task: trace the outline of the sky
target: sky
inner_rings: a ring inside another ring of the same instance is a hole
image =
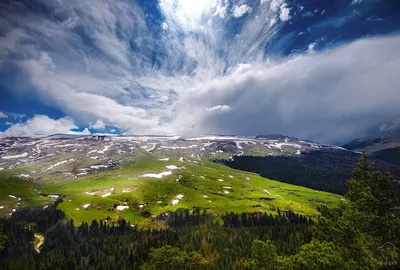
[[[400,1],[396,0],[195,0],[3,0],[0,4],[0,136],[33,136],[60,133],[83,134],[98,133],[121,134],[158,134],[195,136],[203,134],[219,134],[249,136],[278,133],[321,142],[339,144],[360,137],[400,132]]]

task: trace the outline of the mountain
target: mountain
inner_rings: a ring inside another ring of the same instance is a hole
[[[89,222],[93,219],[115,221],[122,217],[133,224],[138,224],[143,227],[163,223],[167,214],[181,208],[192,209],[196,208],[205,209],[211,214],[219,216],[227,212],[261,212],[275,213],[280,209],[314,217],[318,214],[316,208],[317,204],[336,205],[342,200],[341,196],[267,179],[253,173],[233,169],[214,162],[212,160],[234,160],[243,156],[260,156],[297,157],[315,150],[327,149],[348,152],[335,146],[319,144],[286,137],[280,139],[254,138],[247,138],[232,136],[213,136],[191,137],[169,136],[72,136],[59,134],[41,138],[13,137],[0,139],[0,214],[21,218],[34,216],[57,203],[57,208],[79,223],[83,221]]]
[[[367,154],[373,157],[396,165],[400,165],[400,134],[395,134],[393,135],[360,139],[362,138],[356,139],[342,146],[347,149],[360,152],[365,150]]]
[[[312,142],[281,135],[269,135],[247,138],[232,136],[210,136],[192,137],[170,136],[65,136],[59,134],[42,138],[13,137],[0,139],[0,177],[5,180],[1,181],[0,198],[1,214],[13,215],[15,210],[25,207],[46,207],[59,198],[65,200],[58,206],[69,216],[80,222],[95,218],[100,219],[108,218],[115,219],[123,215],[128,221],[141,223],[150,218],[156,219],[165,212],[173,211],[180,207],[190,208],[195,207],[208,208],[212,212],[218,214],[228,211],[275,211],[277,206],[304,214],[313,215],[317,214],[315,207],[316,203],[337,203],[341,196],[317,191],[325,191],[341,194],[346,192],[346,182],[359,158],[359,154],[337,146]],[[374,158],[376,168],[380,170],[389,170],[396,176],[400,175],[399,167]]]

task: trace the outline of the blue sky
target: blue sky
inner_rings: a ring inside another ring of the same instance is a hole
[[[174,134],[184,135],[213,134],[251,135],[277,133],[325,142],[340,143],[357,137],[391,133],[400,131],[400,77],[398,73],[400,66],[400,2],[395,0],[329,0],[325,1],[255,0],[167,0],[117,1],[16,0],[0,2],[0,136],[27,136],[57,133],[85,133]]]

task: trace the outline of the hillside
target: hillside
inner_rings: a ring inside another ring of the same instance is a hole
[[[361,151],[366,151],[367,154],[378,159],[383,160],[389,163],[396,165],[400,165],[400,134],[396,134],[392,135],[386,136],[367,138],[362,138],[356,139],[342,146],[347,149],[360,152]]]
[[[162,215],[180,208],[195,208],[206,209],[217,216],[227,212],[260,212],[275,213],[279,209],[283,211],[291,210],[297,213],[315,217],[318,213],[315,207],[320,204],[335,205],[343,199],[337,195],[270,180],[255,174],[236,170],[210,161],[215,158],[226,158],[232,160],[245,153],[257,152],[260,154],[295,155],[299,149],[306,152],[313,147],[308,144],[299,145],[289,142],[281,143],[264,139],[248,139],[232,137],[185,138],[171,137],[88,137],[64,138],[59,136],[43,139],[11,138],[4,139],[1,158],[3,166],[8,166],[1,174],[0,214],[5,215],[12,215],[22,207],[40,207],[44,209],[61,197],[62,202],[57,206],[77,222],[106,219],[113,222],[122,217],[134,224],[157,226]]]
[[[232,168],[258,173],[262,176],[283,182],[335,193],[340,194],[344,194],[348,188],[346,184],[347,180],[351,177],[352,171],[360,156],[359,153],[351,151],[342,151],[335,149],[312,151],[296,156],[242,156],[229,160],[222,159],[217,161]],[[400,167],[385,161],[379,159],[379,156],[374,155],[370,158],[374,163],[376,169],[391,172],[395,178],[400,178]]]

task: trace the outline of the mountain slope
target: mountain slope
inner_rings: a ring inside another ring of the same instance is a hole
[[[133,223],[144,226],[157,225],[164,215],[179,208],[189,208],[200,207],[215,215],[221,215],[228,211],[241,212],[263,212],[274,213],[278,210],[290,210],[310,216],[317,216],[316,206],[321,203],[329,205],[338,204],[343,198],[337,195],[283,183],[263,178],[255,174],[236,170],[209,161],[214,158],[222,158],[235,159],[237,155],[248,153],[287,155],[295,155],[298,150],[307,151],[312,148],[307,142],[301,145],[288,141],[282,143],[260,139],[229,137],[186,138],[170,137],[96,137],[58,138],[29,139],[25,138],[10,138],[5,141],[1,156],[2,162],[8,168],[1,172],[3,182],[7,183],[8,176],[19,177],[23,183],[31,183],[35,192],[27,194],[16,194],[17,190],[0,190],[1,215],[13,214],[12,209],[29,206],[28,202],[37,198],[50,200],[63,199],[57,206],[77,222],[105,219],[114,221],[121,217]],[[39,206],[45,208],[50,203],[46,202]],[[20,197],[21,201],[10,196]]]
[[[329,150],[312,151],[298,156],[244,156],[236,157],[231,160],[217,160],[220,162],[232,168],[258,173],[262,176],[283,182],[335,193],[340,194],[344,194],[347,190],[346,182],[352,175],[352,170],[356,165],[360,155],[350,151],[345,152],[333,149]],[[376,170],[389,171],[396,177],[400,177],[400,168],[396,166],[372,157]]]
[[[369,138],[361,139],[362,138],[356,139],[348,143],[343,146],[344,148],[355,151],[366,151],[367,154],[376,158],[396,165],[400,165],[400,134],[395,134],[393,135],[385,136]]]

